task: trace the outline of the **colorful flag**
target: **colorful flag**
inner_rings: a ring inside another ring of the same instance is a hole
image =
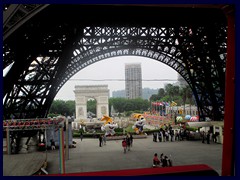
[[[168,102],[164,102],[165,106],[170,106]]]
[[[176,106],[178,104],[176,102],[172,101],[171,106]]]

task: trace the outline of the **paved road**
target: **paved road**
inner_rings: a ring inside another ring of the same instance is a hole
[[[4,154],[3,157],[3,176],[30,176],[37,172],[42,166],[44,163],[46,159],[46,153],[42,152],[33,152],[35,153],[19,154],[14,154],[10,155]]]
[[[157,154],[163,153],[167,155],[171,155],[173,161],[173,165],[207,164],[214,169],[221,175],[222,153],[222,144],[202,144],[201,141],[187,141],[165,142],[152,142],[152,136],[148,136],[147,138],[143,139],[134,139],[133,146],[131,150],[124,154],[121,145],[121,140],[115,140],[107,141],[106,145],[102,147],[99,147],[98,139],[84,139],[81,142],[80,139],[74,139],[77,143],[75,148],[69,149],[69,158],[66,162],[66,173],[99,171],[112,170],[128,169],[143,168],[152,167],[152,159],[155,152],[159,153]],[[59,171],[59,153],[57,149],[53,151],[48,151],[47,154],[48,162],[48,166],[47,171],[51,174],[57,174]]]

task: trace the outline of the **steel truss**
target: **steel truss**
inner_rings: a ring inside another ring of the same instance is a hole
[[[141,56],[150,58],[166,64],[175,70],[185,79],[192,89],[200,115],[201,121],[206,117],[216,120],[223,120],[224,110],[225,80],[226,46],[226,32],[227,30],[225,22],[193,24],[177,24],[165,25],[157,23],[155,26],[148,26],[140,23],[134,26],[127,26],[124,24],[106,25],[100,24],[79,26],[77,23],[53,23],[46,28],[45,25],[35,21],[25,24],[24,32],[20,30],[4,43],[4,68],[14,62],[12,68],[4,79],[4,117],[8,118],[13,114],[19,118],[38,117],[46,117],[51,104],[56,94],[67,81],[76,73],[86,67],[94,63],[111,57],[124,56]],[[17,37],[19,41],[14,44],[11,40]],[[25,48],[21,47],[22,43],[27,44]]]

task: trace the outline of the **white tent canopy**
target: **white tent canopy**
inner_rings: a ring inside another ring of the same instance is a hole
[[[209,122],[187,122],[187,125],[190,127],[209,127],[213,125]]]
[[[222,121],[209,121],[207,122],[187,122],[186,125],[190,127],[203,127],[218,126],[224,126],[224,122]]]

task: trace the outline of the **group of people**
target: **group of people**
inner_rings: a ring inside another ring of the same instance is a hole
[[[213,142],[216,143],[217,143],[217,136],[220,134],[217,132],[213,134],[211,131],[208,131],[206,134],[205,131],[202,131],[201,134],[202,139],[202,143],[205,143],[205,139],[207,142],[207,144],[210,144],[211,138]]]
[[[161,152],[160,158],[158,158],[158,154],[156,153],[155,152],[153,159],[153,167],[171,167],[172,165],[172,160],[162,153]]]
[[[130,151],[130,149],[132,146],[133,142],[133,138],[132,134],[127,134],[127,135],[122,141],[122,145],[124,153],[128,152],[127,151],[127,150]]]
[[[188,132],[182,129],[179,130],[181,131],[176,130],[174,131],[170,124],[168,125],[164,124],[164,125],[158,132],[154,132],[153,135],[153,141],[156,142],[158,141],[161,142],[171,141],[184,140],[184,137],[187,137],[187,134]]]

